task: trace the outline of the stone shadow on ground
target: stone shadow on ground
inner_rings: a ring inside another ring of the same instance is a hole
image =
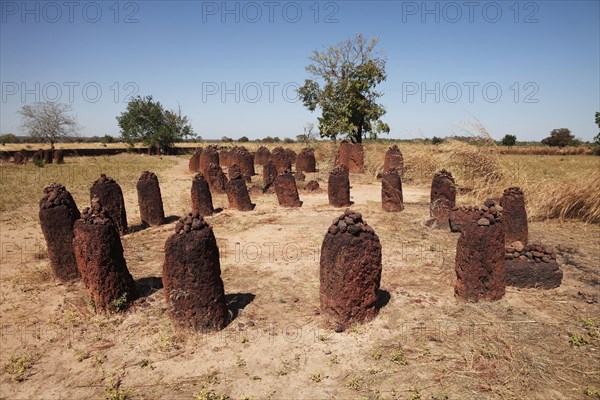
[[[225,295],[225,300],[230,311],[231,315],[230,323],[236,319],[238,315],[240,310],[245,308],[249,304],[253,301],[256,296],[251,293],[231,293]]]
[[[376,306],[378,310],[379,310],[384,307],[388,304],[391,298],[391,294],[387,291],[382,289],[378,289],[377,292],[377,304]]]
[[[163,288],[162,277],[156,277],[152,276],[150,277],[146,277],[135,280],[136,285],[138,290],[138,298],[142,298],[147,297],[151,295],[157,291]]]

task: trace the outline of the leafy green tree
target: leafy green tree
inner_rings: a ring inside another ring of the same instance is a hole
[[[4,145],[7,143],[19,143],[20,141],[17,137],[17,136],[11,133],[7,134],[0,135],[0,144]]]
[[[441,138],[437,138],[439,137],[434,136],[431,141],[433,145],[434,144],[435,145],[443,143],[444,140]]]
[[[233,139],[226,136],[223,136],[221,139],[222,142],[226,143],[233,142]]]
[[[346,135],[353,143],[361,143],[364,136],[375,139],[382,132],[389,133],[390,127],[380,119],[386,112],[385,108],[376,102],[383,94],[375,90],[376,86],[386,80],[385,59],[376,49],[378,38],[364,39],[360,33],[353,38],[348,39],[322,52],[314,51],[310,59],[312,63],[305,68],[314,79],[306,79],[304,85],[297,90],[301,99],[310,112],[320,108],[323,114],[318,118],[320,135],[334,139],[339,135]]]
[[[502,145],[507,146],[514,146],[516,143],[517,138],[516,135],[513,135],[507,134],[503,137],[502,141]]]
[[[545,145],[556,147],[563,147],[573,145],[575,139],[568,128],[559,128],[551,131],[551,135],[540,142]]]
[[[105,144],[114,143],[115,143],[115,138],[113,136],[109,135],[105,135],[104,137],[103,135],[101,142]]]
[[[238,141],[239,142],[249,142],[249,138],[245,136],[243,136],[239,138]]]
[[[36,141],[48,142],[54,149],[54,144],[63,139],[75,135],[79,127],[76,118],[68,114],[73,111],[71,105],[54,102],[46,101],[44,102],[38,102],[31,105],[24,105],[18,112],[22,117],[22,127]]]
[[[174,143],[181,141],[185,138],[193,135],[193,129],[189,124],[187,118],[181,114],[181,110],[174,111],[164,110],[160,102],[153,100],[152,96],[141,97],[137,96],[128,103],[126,111],[116,118],[117,118],[121,131],[122,138],[125,143],[132,145],[136,142],[142,142],[147,146],[158,146],[167,154]]]

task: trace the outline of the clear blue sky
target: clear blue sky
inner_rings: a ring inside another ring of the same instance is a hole
[[[22,134],[17,109],[36,100],[58,100],[72,105],[86,136],[120,133],[115,117],[124,111],[127,94],[152,95],[169,109],[179,106],[192,122],[195,132],[205,138],[248,136],[253,139],[266,136],[295,137],[307,122],[316,122],[318,112],[310,113],[294,96],[294,87],[308,77],[305,68],[312,50],[336,43],[357,33],[380,38],[379,45],[387,57],[388,80],[379,88],[384,92],[381,102],[388,111],[384,119],[391,126],[390,138],[413,138],[463,134],[462,127],[476,116],[497,140],[507,133],[516,134],[520,140],[541,140],[554,128],[568,127],[578,137],[589,141],[598,133],[593,114],[600,109],[600,1],[585,1],[489,2],[324,1],[240,2],[172,1],[94,2],[55,3],[2,1],[0,68],[2,91],[0,132]]]

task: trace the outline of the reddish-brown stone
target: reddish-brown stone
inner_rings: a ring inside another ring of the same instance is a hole
[[[455,233],[460,232],[467,228],[469,225],[483,217],[486,212],[488,211],[485,206],[481,208],[477,206],[465,206],[461,207],[455,207],[449,211],[448,217],[449,227],[451,231]]]
[[[528,243],[528,224],[523,191],[517,187],[510,187],[505,190],[501,199],[500,200],[500,204],[503,208],[503,223],[505,231],[505,235],[506,245],[510,245],[514,242],[518,241],[525,245]]]
[[[342,331],[354,324],[368,321],[374,318],[378,312],[377,304],[382,268],[382,258],[381,245],[378,237],[372,228],[363,220],[361,214],[347,209],[340,217],[336,218],[326,234],[321,248],[320,267],[320,306],[322,314],[335,325],[336,331]]]
[[[102,208],[97,198],[93,198],[91,207],[84,209],[79,220],[74,223],[74,233],[73,246],[79,272],[89,294],[97,311],[120,311],[137,297],[137,290],[133,278],[129,272],[123,254],[123,249],[118,230],[106,211]]]
[[[68,281],[79,277],[79,273],[73,247],[73,227],[76,220],[80,218],[80,213],[73,198],[63,185],[57,184],[51,184],[44,189],[44,193],[39,203],[39,217],[42,231],[46,241],[50,263],[54,276],[62,281]]]
[[[263,189],[265,190],[272,186],[272,185],[274,181],[277,176],[277,170],[272,160],[270,160],[265,164],[263,166]]]
[[[310,180],[306,185],[305,190],[311,192],[320,191],[320,187],[319,183],[315,180]]]
[[[482,300],[492,301],[501,299],[505,295],[506,273],[504,262],[504,233],[501,213],[494,209],[485,211],[480,218],[478,213],[472,212],[463,214],[464,219],[459,228],[461,233],[457,244],[455,268],[457,279],[455,286],[455,296],[466,301],[475,302]],[[465,218],[469,215],[473,216],[470,221]],[[486,200],[486,207],[492,208],[489,204]]]
[[[33,154],[32,159],[32,163],[41,162],[43,162],[44,158],[44,150],[40,149],[39,149]]]
[[[53,150],[44,150],[43,152],[43,156],[44,164],[52,164],[53,162]]]
[[[393,145],[386,151],[384,159],[383,172],[387,171],[391,169],[397,169],[401,177],[402,176],[404,169],[403,155],[397,145]]]
[[[328,194],[329,204],[335,207],[344,207],[350,205],[350,186],[348,168],[344,165],[338,165],[333,169],[329,175],[328,186]]]
[[[232,163],[228,168],[228,178],[231,180],[233,177],[238,175],[241,174],[241,170],[240,166],[236,163]]]
[[[230,163],[231,148],[227,147],[222,147],[219,153],[219,159],[221,167],[229,167]]]
[[[275,177],[274,186],[275,190],[278,200],[280,206],[287,207],[301,207],[304,202],[300,201],[295,179],[293,175],[289,170]]]
[[[204,148],[203,148],[199,158],[199,172],[206,174],[207,168],[210,164],[214,164],[219,165],[219,156],[218,147],[215,145],[210,145]]]
[[[208,183],[202,174],[200,173],[195,175],[192,181],[191,195],[192,209],[193,213],[198,213],[203,216],[210,216],[215,212],[212,200],[212,196],[209,187]]]
[[[362,144],[351,144],[345,140],[340,143],[340,146],[336,157],[335,164],[336,166],[341,165],[347,166],[350,173],[360,173],[364,172],[364,150]]]
[[[165,244],[165,255],[162,278],[168,310],[171,317],[178,325],[191,328],[198,331],[213,330],[219,330],[225,327],[229,320],[229,314],[226,303],[219,258],[219,249],[212,229],[198,213],[191,213],[179,220],[174,234],[168,238]]]
[[[448,227],[448,219],[450,210],[455,207],[456,197],[456,187],[454,179],[452,175],[449,171],[443,169],[434,175],[432,182],[430,198],[430,214],[436,221],[439,227]]]
[[[257,165],[264,165],[269,161],[271,154],[271,153],[266,147],[262,146],[260,146],[257,150],[254,155],[254,163]]]
[[[256,175],[254,168],[254,158],[252,154],[244,147],[235,147],[230,154],[231,159],[230,168],[233,163],[238,165],[240,171],[244,177],[247,182],[251,182],[251,177]]]
[[[506,282],[507,286],[513,286],[525,288],[531,288],[552,289],[560,286],[562,281],[563,273],[556,260],[556,252],[554,248],[537,243],[532,243],[525,246],[520,241],[516,241],[511,245],[506,246],[505,253]]]
[[[220,165],[212,163],[208,167],[204,175],[207,177],[208,184],[210,189],[212,193],[225,193],[225,187],[227,182],[227,178],[222,170]]]
[[[316,172],[316,161],[314,153],[314,149],[310,148],[303,148],[297,156],[296,159],[296,171],[301,172]]]
[[[53,154],[53,158],[55,163],[59,164],[63,164],[64,162],[64,154],[63,150],[55,150]]]
[[[289,148],[285,148],[284,150],[286,155],[286,157],[290,165],[294,165],[296,160],[297,155],[296,152]]]
[[[226,191],[229,203],[230,208],[236,209],[240,211],[251,211],[255,208],[255,204],[252,204],[245,182],[242,175],[238,173],[231,178],[226,184]]]
[[[278,174],[283,172],[287,170],[291,170],[292,163],[289,159],[289,154],[286,153],[286,150],[281,147],[276,147],[271,153],[271,160],[275,166]]]
[[[122,191],[120,186],[114,179],[103,174],[101,174],[100,178],[95,181],[90,189],[90,199],[92,199],[96,196],[105,211],[116,226],[121,235],[127,234],[128,230],[127,219],[125,205]]]
[[[157,226],[163,224],[165,219],[164,211],[160,188],[158,178],[153,172],[147,171],[143,171],[136,185],[140,213],[142,224],[153,226]]]
[[[390,169],[382,175],[382,188],[381,192],[382,198],[382,209],[388,212],[399,212],[404,210],[403,199],[401,176],[397,169]]]
[[[200,172],[200,157],[202,152],[202,148],[197,148],[194,152],[189,161],[189,172]]]
[[[13,156],[13,160],[14,164],[20,165],[24,163],[26,159],[22,152],[18,151],[16,152],[15,152]]]

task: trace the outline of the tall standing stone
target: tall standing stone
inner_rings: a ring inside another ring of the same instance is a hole
[[[64,154],[63,150],[57,149],[59,150],[55,150],[53,155],[54,161],[55,163],[59,164],[63,164],[64,162]]]
[[[326,234],[321,248],[320,267],[320,306],[322,314],[336,325],[336,331],[343,331],[354,323],[361,323],[373,319],[378,313],[377,303],[382,269],[382,255],[380,242],[372,227],[362,220],[362,214],[347,209],[341,216],[335,219]]]
[[[137,297],[137,289],[133,278],[129,272],[123,254],[123,249],[118,230],[108,214],[98,202],[98,198],[94,197],[91,206],[83,210],[81,218],[74,223],[74,231],[73,246],[79,272],[83,281],[97,311],[118,311],[122,310]]]
[[[44,160],[44,150],[40,149],[39,149],[33,154],[32,159],[32,163],[34,164],[37,162],[43,162]]]
[[[293,174],[289,170],[279,175],[275,178],[274,184],[275,190],[278,200],[280,206],[287,207],[301,207],[304,202],[300,201],[295,179]]]
[[[460,227],[460,237],[457,244],[455,268],[456,273],[455,296],[466,301],[473,302],[484,300],[492,301],[501,299],[505,295],[506,279],[506,273],[504,261],[504,232],[501,213],[496,210],[489,210],[496,205],[493,201],[487,200],[484,208],[471,211],[463,215],[470,215],[472,219],[464,219]]]
[[[229,320],[229,314],[226,303],[219,258],[219,249],[212,229],[198,213],[191,213],[179,220],[174,234],[168,238],[165,244],[165,257],[162,275],[165,297],[171,317],[177,324],[197,330],[219,330],[225,327]]]
[[[202,152],[202,148],[197,148],[194,152],[189,161],[189,165],[188,166],[189,172],[199,172],[200,170],[200,157]]]
[[[437,222],[439,226],[446,227],[448,226],[448,222],[449,212],[455,207],[456,201],[456,188],[455,181],[452,175],[449,171],[443,169],[434,175],[432,182],[430,197],[430,214]]]
[[[328,182],[328,194],[329,204],[335,207],[344,207],[350,205],[350,185],[348,169],[345,165],[338,165],[330,172]]]
[[[397,169],[401,177],[402,176],[404,169],[403,155],[397,145],[392,145],[385,153],[383,169],[384,172],[393,169]]]
[[[271,153],[266,147],[262,146],[260,146],[257,150],[254,155],[254,161],[255,165],[265,165],[269,160],[270,159]]]
[[[220,165],[218,164],[211,163],[207,168],[205,175],[210,189],[212,193],[225,193],[225,187],[227,182],[227,178],[224,173]]]
[[[253,211],[256,205],[252,203],[243,177],[240,173],[236,173],[226,184],[226,191],[229,203],[230,208],[236,209],[240,211]]]
[[[520,242],[525,246],[528,242],[528,229],[527,212],[526,212],[524,195],[523,191],[518,187],[510,187],[505,190],[500,200],[500,204],[503,208],[503,223],[505,231],[505,237],[506,245],[509,245],[515,242]]]
[[[53,150],[44,150],[43,152],[43,156],[44,164],[52,164],[53,162]]]
[[[398,212],[404,210],[403,199],[401,176],[397,169],[390,169],[382,175],[382,188],[381,192],[382,198],[382,209],[388,212]]]
[[[277,175],[277,170],[272,160],[270,160],[265,164],[263,166],[263,186],[264,190],[266,190],[270,188],[278,174]]]
[[[340,146],[336,157],[335,164],[336,166],[341,165],[345,165],[348,169],[350,173],[360,173],[364,172],[364,152],[363,145],[358,143],[356,144],[352,144],[345,140],[340,143]]]
[[[103,208],[116,226],[121,235],[128,233],[128,228],[126,212],[123,194],[120,186],[114,179],[103,174],[101,174],[100,178],[94,182],[90,189],[90,199],[97,197]]]
[[[78,278],[79,274],[73,248],[73,227],[76,220],[80,218],[80,213],[73,198],[63,185],[57,184],[51,184],[44,189],[43,196],[39,203],[39,217],[42,231],[46,241],[50,263],[54,276],[62,281],[67,281]]]
[[[282,147],[276,147],[271,153],[271,160],[275,166],[278,174],[283,172],[287,170],[291,170],[292,164],[290,160],[289,161],[289,156],[286,152]]]
[[[314,153],[314,149],[310,148],[303,148],[298,154],[296,158],[296,171],[301,172],[316,172],[316,161]]]
[[[210,164],[214,164],[219,165],[219,156],[218,147],[215,145],[210,145],[202,149],[199,160],[199,172],[206,173],[207,169]]]
[[[165,219],[163,204],[158,178],[153,172],[147,171],[143,171],[136,185],[140,213],[142,224],[153,226],[157,226],[163,224]]]
[[[198,213],[203,216],[210,216],[215,212],[212,200],[212,196],[209,187],[208,183],[202,174],[200,173],[195,175],[192,181],[191,196],[192,209],[194,213]]]

